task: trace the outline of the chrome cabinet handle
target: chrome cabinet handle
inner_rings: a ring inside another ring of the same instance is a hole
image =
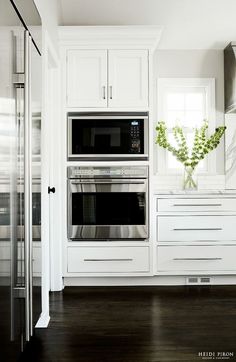
[[[102,88],[103,94],[103,98],[105,101],[106,97],[106,86],[103,86]]]
[[[112,86],[110,86],[109,89],[110,98],[111,100],[113,96],[112,91]]]
[[[221,228],[173,228],[173,231],[220,231],[224,229]]]
[[[99,261],[97,262],[109,261],[113,262],[114,261],[133,261],[133,259],[131,258],[118,258],[114,259],[84,259],[85,262],[92,262]]]
[[[173,204],[174,207],[178,206],[180,207],[189,206],[193,207],[197,206],[195,207],[210,206],[222,206],[222,204]]]
[[[24,154],[24,180],[25,186],[24,199],[25,227],[25,270],[25,305],[26,311],[25,315],[26,321],[25,333],[26,337],[26,341],[30,341],[31,329],[32,331],[31,322],[31,312],[32,308],[31,303],[31,263],[30,259],[31,255],[31,244],[32,234],[31,227],[32,223],[31,206],[31,193],[32,189],[31,176],[31,139],[30,98],[30,77],[31,71],[30,54],[31,52],[30,47],[31,45],[29,32],[25,30],[25,35],[24,39],[25,47],[24,61],[25,67],[25,85],[24,89],[25,97],[24,129],[24,137],[25,141]]]
[[[174,261],[186,261],[184,260],[189,261],[187,260],[192,261],[208,261],[212,260],[213,261],[222,260],[222,258],[221,258],[215,257],[217,258],[173,258]]]

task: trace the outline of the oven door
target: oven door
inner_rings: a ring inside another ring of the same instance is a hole
[[[75,240],[97,240],[144,239],[148,239],[148,205],[147,180],[138,180],[134,179],[122,180],[115,179],[76,180],[68,180],[68,239]]]

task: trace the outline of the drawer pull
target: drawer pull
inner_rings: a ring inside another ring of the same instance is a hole
[[[173,206],[182,206],[180,207],[185,206],[189,206],[193,207],[197,206],[196,207],[206,206],[210,207],[208,206],[222,206],[222,204],[173,204]]]
[[[180,261],[184,260],[183,261],[187,260],[188,262],[188,260],[191,261],[213,261],[222,260],[222,258],[217,258],[218,257],[214,258],[173,258],[174,261]]]
[[[85,262],[98,262],[96,261],[100,262],[101,260],[101,262],[108,261],[112,261],[110,262],[117,261],[133,261],[133,259],[129,258],[123,258],[119,259],[115,258],[117,259],[84,259]]]
[[[174,228],[173,231],[220,231],[223,229],[221,228]]]

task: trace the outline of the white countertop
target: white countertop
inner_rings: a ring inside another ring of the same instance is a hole
[[[174,195],[175,196],[182,196],[187,197],[191,196],[195,197],[204,195],[211,196],[209,195],[215,196],[213,195],[222,196],[228,196],[233,195],[231,196],[236,197],[236,190],[162,190],[154,189],[154,190],[153,194],[163,196],[170,197]]]

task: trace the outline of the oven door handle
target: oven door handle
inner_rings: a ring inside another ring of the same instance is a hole
[[[112,184],[144,184],[147,182],[145,181],[126,181],[123,180],[119,181],[70,181],[70,182],[73,186],[74,184],[77,185],[90,184],[88,185],[99,184],[103,184],[101,185],[107,184],[111,185]]]

